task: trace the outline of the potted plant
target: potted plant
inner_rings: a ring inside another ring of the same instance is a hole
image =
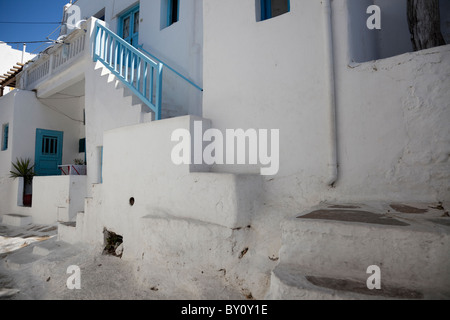
[[[31,159],[27,158],[25,159],[19,158],[21,159],[16,159],[16,163],[12,163],[14,171],[10,171],[11,175],[9,176],[12,178],[17,178],[22,177],[24,182],[23,189],[23,206],[31,206],[32,198],[32,181],[35,174],[34,169],[34,165],[31,165]]]

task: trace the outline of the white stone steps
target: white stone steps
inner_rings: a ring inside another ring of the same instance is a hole
[[[51,252],[59,247],[59,245],[54,241],[44,241],[34,245],[33,248],[32,253],[35,255],[43,257],[48,256]]]
[[[448,259],[448,249],[450,245],[450,230],[449,221],[442,217],[442,211],[431,210],[426,204],[416,208],[403,205],[367,206],[369,205],[331,206],[321,205],[297,216],[281,222],[282,236],[282,245],[280,251],[280,266],[272,274],[273,287],[269,295],[274,295],[273,290],[281,290],[283,297],[291,294],[295,297],[304,295],[310,297],[334,298],[336,294],[310,287],[310,283],[304,279],[306,275],[313,275],[320,278],[365,282],[370,275],[367,271],[368,267],[374,265],[379,267],[381,272],[381,283],[394,288],[406,288],[440,297],[450,296],[450,259]],[[291,281],[295,284],[297,274],[299,283],[292,288],[286,285]],[[340,293],[336,297],[348,297]],[[294,272],[291,276],[287,274],[289,270]]]
[[[18,227],[23,227],[32,223],[32,217],[30,216],[18,214],[4,214],[2,218],[2,223],[6,225]]]
[[[18,271],[30,264],[38,260],[40,257],[36,255],[32,254],[32,248],[28,247],[24,247],[26,248],[19,249],[21,250],[20,254],[12,254],[7,256],[4,260],[4,267],[10,270]]]
[[[435,292],[427,292],[411,289],[407,287],[399,287],[387,285],[382,285],[380,289],[368,289],[365,281],[357,280],[349,278],[335,278],[310,275],[303,273],[297,265],[280,264],[272,271],[271,278],[271,284],[269,293],[265,298],[271,300],[282,300],[286,299],[301,300],[377,300],[424,299],[445,298],[445,296]]]
[[[71,244],[75,243],[78,241],[77,237],[77,233],[76,222],[72,221],[74,222],[60,222],[58,225],[58,233],[57,240]]]
[[[196,268],[200,266],[209,266],[214,270],[223,269],[239,261],[241,253],[245,249],[245,240],[247,228],[235,230],[222,226],[191,219],[180,218],[169,216],[154,216],[148,215],[137,221],[136,232],[124,235],[124,253],[133,256],[142,256],[154,263],[158,261],[161,265],[174,266],[192,266]]]

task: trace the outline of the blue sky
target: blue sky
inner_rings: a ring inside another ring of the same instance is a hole
[[[0,0],[0,22],[60,22],[62,18],[63,8],[65,4],[70,0]],[[47,36],[55,30],[58,26],[57,24],[8,24],[0,23],[0,41],[31,41],[46,40]],[[27,44],[27,52],[32,52],[37,53],[45,49],[49,44],[42,45],[42,43],[32,44]],[[22,50],[22,44],[10,44],[14,48]],[[59,34],[59,29],[49,38],[56,39]]]

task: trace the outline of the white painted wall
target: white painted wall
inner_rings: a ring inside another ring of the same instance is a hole
[[[100,145],[104,147],[103,162],[103,184],[92,187],[94,197],[88,206],[94,214],[85,214],[87,238],[98,240],[104,227],[123,235],[129,250],[141,240],[137,230],[151,230],[138,224],[146,214],[160,219],[159,226],[167,225],[171,218],[182,224],[181,220],[194,224],[207,223],[229,228],[251,221],[250,253],[254,259],[242,266],[241,275],[248,275],[248,282],[262,290],[264,277],[274,265],[267,257],[277,256],[280,246],[280,221],[322,201],[449,201],[449,102],[450,46],[358,64],[353,63],[355,56],[370,60],[378,58],[377,38],[365,31],[357,32],[352,28],[365,22],[368,2],[333,1],[334,65],[336,92],[339,174],[334,189],[324,183],[330,178],[328,165],[329,143],[326,54],[324,2],[313,0],[291,2],[291,12],[266,21],[256,22],[254,1],[227,0],[209,0],[203,3],[204,40],[203,53],[203,116],[211,121],[210,126],[219,129],[280,129],[280,170],[276,176],[261,177],[259,183],[243,185],[242,194],[229,174],[258,174],[260,165],[215,165],[210,173],[193,173],[186,167],[174,167],[170,159],[171,144],[167,143],[172,129],[189,127],[190,123],[183,118],[134,125],[142,121],[140,111],[124,110],[123,92],[93,67],[86,68],[86,97],[88,149],[88,163],[97,164],[88,167],[88,184],[99,182]],[[242,220],[226,214],[241,212],[230,206],[238,193],[245,199],[257,198],[249,216]],[[173,243],[184,240],[175,232],[169,235]],[[224,195],[226,202],[222,212],[219,198]],[[373,36],[362,44],[355,35],[364,38]],[[129,206],[129,197],[135,197],[135,206]]]
[[[50,105],[46,105],[37,99],[34,92],[20,90],[16,94],[14,109],[14,128],[11,141],[12,149],[12,159],[19,157],[29,157],[34,163],[36,130],[37,128],[60,131],[64,131],[63,150],[63,164],[73,163],[73,159],[79,157],[78,148],[78,140],[83,137],[81,134],[83,124],[78,120],[82,120],[82,110],[77,109],[78,118],[72,118],[64,113],[64,109],[60,110]]]
[[[80,6],[82,19],[87,19],[105,8],[105,20],[106,26],[117,34],[120,15],[140,3],[140,22],[139,43],[143,48],[180,73],[193,81],[198,86],[202,87],[202,44],[203,38],[202,33],[203,27],[202,22],[203,0],[185,0],[180,2],[180,14],[179,21],[169,27],[161,29],[161,20],[166,18],[166,14],[162,9],[161,5],[163,1],[140,1],[131,0],[109,1],[105,0],[97,1],[79,0],[74,5]],[[177,111],[179,115],[190,114],[201,116],[202,93],[173,72],[169,68],[165,68],[163,80],[163,108]]]
[[[413,51],[407,19],[407,0],[350,0],[333,1],[335,8],[347,7],[347,12],[339,11],[339,17],[343,14],[348,14],[347,21],[349,23],[350,41],[351,59],[356,62],[364,62],[377,59],[382,59]],[[450,20],[450,3],[446,0],[440,0],[441,22],[441,30],[447,44],[449,44]],[[369,30],[366,26],[367,19],[370,15],[366,13],[367,7],[373,4],[379,6],[381,11],[381,30]]]
[[[76,213],[84,210],[84,200],[86,192],[86,176],[66,175],[68,176],[59,176],[37,177],[33,178],[33,198],[31,211],[33,219],[33,223],[44,224],[52,224],[58,221],[69,221],[75,218]]]
[[[16,158],[30,158],[34,164],[36,131],[37,128],[60,131],[64,131],[63,148],[63,164],[72,163],[75,158],[80,158],[80,153],[78,153],[78,140],[84,137],[84,125],[76,119],[82,119],[82,104],[83,99],[77,99],[71,103],[66,102],[62,104],[61,100],[44,100],[43,103],[37,99],[34,92],[21,90],[15,90],[0,99],[2,105],[0,113],[2,121],[10,121],[9,138],[9,147],[7,151],[0,152],[0,162],[2,186],[0,192],[2,199],[11,199],[7,201],[2,200],[0,203],[0,214],[13,213],[19,213],[30,214],[32,209],[17,207],[17,198],[19,185],[16,185],[17,180],[12,180],[8,178],[11,168],[11,162],[16,160]],[[74,109],[68,110],[66,103]],[[59,101],[59,108],[55,101]]]
[[[203,110],[204,117],[212,120],[212,126],[221,130],[241,128],[270,129],[280,129],[280,169],[276,177],[266,177],[269,195],[272,191],[276,194],[270,201],[282,198],[281,205],[285,207],[310,201],[316,201],[320,198],[316,190],[325,190],[324,182],[328,176],[327,156],[328,148],[327,139],[329,130],[326,123],[328,106],[325,90],[327,75],[324,66],[325,57],[324,22],[320,1],[291,1],[291,12],[266,21],[256,22],[254,1],[213,1],[204,2],[204,84],[205,88]],[[239,165],[217,165],[213,169],[220,172],[259,172],[259,166]],[[309,198],[303,193],[304,189],[315,188],[315,194],[308,194]],[[232,16],[234,23],[229,23]]]
[[[35,57],[35,54],[31,54],[27,52],[23,54],[22,50],[15,49],[5,43],[0,43],[0,75],[2,75],[9,71],[12,67],[17,65],[18,61],[20,63],[25,63]],[[4,93],[5,94],[11,91],[10,88],[5,88]],[[22,61],[23,58],[23,62]]]
[[[273,19],[261,22],[254,21],[254,3],[207,1],[204,12],[205,35],[204,46],[204,117],[212,119],[212,126],[224,130],[228,128],[280,128],[280,172],[265,185],[270,202],[300,208],[309,202],[327,199],[404,199],[430,201],[448,198],[447,174],[448,164],[448,109],[449,68],[448,45],[421,53],[412,53],[373,63],[369,62],[356,67],[349,65],[356,53],[367,58],[376,46],[369,41],[360,48],[355,47],[361,43],[355,37],[353,17],[365,26],[367,3],[333,1],[333,31],[334,39],[339,152],[339,179],[335,190],[330,190],[323,183],[326,179],[327,134],[326,91],[322,4],[316,1],[291,2],[291,12]],[[255,172],[256,167],[216,165],[213,170],[221,172]],[[233,24],[228,23],[232,14]],[[240,11],[232,10],[239,5]]]
[[[0,105],[2,106],[0,109],[0,125],[2,129],[4,124],[9,124],[9,136],[8,147],[6,150],[0,151],[0,177],[2,177],[9,174],[9,172],[11,169],[12,154],[11,135],[15,126],[13,121],[14,117],[14,101],[15,95],[13,93],[0,97]],[[3,132],[1,132],[1,137],[3,140]]]

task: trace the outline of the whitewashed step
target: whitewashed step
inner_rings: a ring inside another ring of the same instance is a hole
[[[305,274],[295,265],[280,264],[272,271],[270,291],[265,298],[271,300],[281,300],[285,299],[300,300],[392,300],[405,299],[409,300],[414,299],[449,299],[445,295],[430,291],[432,292],[414,290],[407,287],[401,287],[391,286],[388,284],[382,285],[380,289],[368,289],[365,281],[357,280],[349,278],[337,278],[317,276]]]
[[[442,212],[424,211],[420,213],[412,213],[377,210],[363,206],[357,206],[357,208],[333,208],[327,207],[317,208],[282,222],[282,246],[280,250],[280,263],[295,265],[306,274],[313,272],[318,276],[336,278],[367,280],[367,267],[375,265],[381,269],[381,280],[394,286],[421,289],[431,288],[438,292],[445,292],[450,290],[450,262],[448,251],[450,244],[450,227],[441,219]]]
[[[23,251],[25,249],[20,249],[22,250],[21,254],[17,254],[9,255],[9,256],[5,258],[4,263],[5,268],[17,271],[38,260],[39,258],[38,256],[31,254],[31,250]],[[25,248],[28,249],[32,249],[30,248]]]
[[[48,255],[54,250],[60,247],[55,241],[51,240],[46,240],[34,245],[32,253],[35,255],[43,257]]]
[[[78,241],[77,236],[76,222],[72,221],[74,222],[60,222],[58,225],[58,233],[57,240],[71,244],[73,244],[77,242]]]
[[[30,216],[18,214],[5,214],[2,219],[2,223],[6,225],[18,227],[22,227],[28,225],[32,223],[32,217]]]
[[[243,258],[248,249],[245,240],[249,228],[232,229],[222,226],[191,219],[178,218],[170,216],[149,216],[142,217],[137,223],[136,232],[124,235],[124,253],[133,256],[142,256],[144,260],[163,266],[192,266],[196,268],[202,266],[206,269],[217,270],[224,269]]]

